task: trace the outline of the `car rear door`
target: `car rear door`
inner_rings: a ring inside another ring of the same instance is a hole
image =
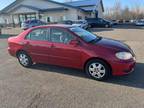
[[[52,64],[54,64],[62,66],[77,68],[80,68],[82,64],[81,63],[81,48],[78,44],[78,46],[70,45],[69,42],[74,39],[76,38],[76,37],[66,30],[61,28],[51,28],[50,31],[50,35],[52,44],[51,51],[51,58],[48,60],[50,60]]]
[[[32,58],[34,62],[41,63],[47,63],[47,62],[49,58],[49,52],[51,52],[51,49],[52,43],[48,41],[49,39],[49,29],[47,28],[41,28],[39,29],[35,29],[30,32],[26,37],[26,40],[25,40],[27,44],[26,44],[25,48],[28,53],[29,53]]]

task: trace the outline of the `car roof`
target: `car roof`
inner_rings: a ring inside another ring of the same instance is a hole
[[[44,25],[40,26],[32,27],[32,29],[35,28],[33,29],[40,28],[45,28],[52,27],[65,28],[70,28],[75,26],[64,24],[50,24],[48,25]]]

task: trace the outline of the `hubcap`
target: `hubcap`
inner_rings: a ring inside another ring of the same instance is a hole
[[[102,64],[98,63],[92,63],[89,67],[89,73],[94,77],[99,79],[100,78],[104,77],[106,72],[105,68]]]
[[[19,60],[22,65],[27,66],[29,62],[29,60],[27,56],[28,55],[22,54],[19,55]]]
[[[108,25],[106,25],[106,28],[108,28]]]

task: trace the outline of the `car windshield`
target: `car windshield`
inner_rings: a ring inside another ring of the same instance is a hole
[[[75,33],[76,34],[85,41],[87,42],[91,42],[91,41],[99,39],[97,38],[99,37],[95,35],[79,27],[71,27],[70,30],[71,31]]]

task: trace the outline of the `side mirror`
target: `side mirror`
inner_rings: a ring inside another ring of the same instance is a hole
[[[77,40],[71,40],[69,44],[75,46],[77,46],[79,43],[79,41]]]

